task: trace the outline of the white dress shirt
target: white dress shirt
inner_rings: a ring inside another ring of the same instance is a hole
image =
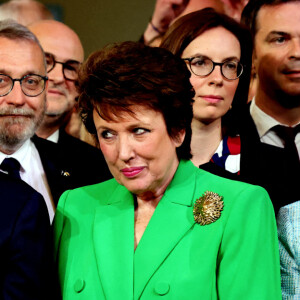
[[[57,143],[58,143],[59,135],[59,129],[57,130],[51,135],[46,139],[52,142]]]
[[[253,119],[255,124],[262,143],[264,143],[282,148],[284,148],[284,145],[282,140],[271,128],[277,125],[288,126],[283,124],[282,124],[264,112],[257,106],[255,102],[255,98],[251,101],[250,108],[250,113]],[[296,148],[297,146],[298,153],[300,153],[300,133],[298,133],[295,138]]]
[[[54,217],[55,207],[51,193],[43,166],[38,152],[33,142],[29,139],[14,153],[10,155],[5,154],[0,151],[0,165],[4,159],[10,157],[15,158],[19,162],[21,166],[20,171],[20,178],[32,187],[41,194],[42,194],[45,200],[48,210],[51,224]]]

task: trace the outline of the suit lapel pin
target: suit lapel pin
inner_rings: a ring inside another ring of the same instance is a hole
[[[70,173],[66,171],[63,171],[62,169],[61,174],[61,175],[65,177],[69,177],[70,175]]]
[[[206,225],[210,224],[214,222],[218,219],[220,218],[224,205],[223,201],[223,197],[216,193],[210,191],[206,191],[200,198],[195,201],[193,212],[195,222],[203,226]]]

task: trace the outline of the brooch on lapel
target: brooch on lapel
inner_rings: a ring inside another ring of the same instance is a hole
[[[203,225],[207,225],[212,223],[219,219],[224,206],[223,200],[223,196],[221,196],[216,193],[210,191],[206,191],[200,198],[196,200],[193,211],[194,217],[195,222],[203,226]]]

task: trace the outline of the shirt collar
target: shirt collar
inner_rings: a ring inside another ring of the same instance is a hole
[[[30,168],[30,161],[31,153],[33,145],[32,141],[29,138],[17,151],[10,155],[0,152],[0,165],[5,158],[9,158],[11,157],[17,159],[21,166],[21,171],[28,171]]]
[[[59,129],[57,130],[51,135],[46,139],[52,142],[57,143],[58,143],[59,135]]]
[[[260,138],[261,138],[266,134],[267,134],[270,129],[277,125],[281,125],[279,122],[264,112],[257,106],[255,102],[255,98],[252,99],[250,106],[250,113],[255,124]]]

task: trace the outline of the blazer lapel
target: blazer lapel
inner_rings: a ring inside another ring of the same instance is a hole
[[[57,205],[59,198],[64,191],[68,189],[74,188],[72,185],[72,173],[69,168],[64,166],[63,158],[60,155],[59,151],[59,147],[54,143],[40,138],[35,135],[31,139],[35,145],[39,153],[41,160],[47,179],[55,205]]]
[[[173,180],[160,201],[149,223],[135,252],[134,261],[134,299],[139,299],[150,278],[189,230],[193,227],[194,223],[192,208],[192,204],[194,199],[195,179],[190,179],[195,177],[195,168],[191,162],[181,162]]]
[[[134,244],[134,200],[132,195],[125,187],[119,186],[112,194],[106,205],[99,207],[96,212],[94,224],[94,230],[93,234],[95,253],[99,275],[103,288],[106,299],[120,299],[129,300],[133,299],[133,266]]]

